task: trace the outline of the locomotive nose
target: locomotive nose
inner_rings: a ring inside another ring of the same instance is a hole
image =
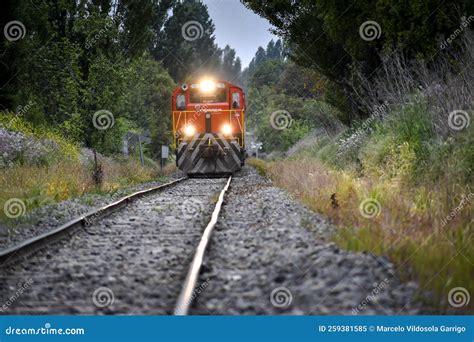
[[[209,138],[207,143],[205,144],[199,145],[199,153],[202,158],[214,158],[227,155],[228,149],[228,148],[220,146],[216,141]]]

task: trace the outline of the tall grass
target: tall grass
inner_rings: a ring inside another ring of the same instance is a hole
[[[358,251],[365,251],[388,256],[395,262],[399,276],[419,282],[421,291],[424,295],[425,308],[438,312],[444,312],[450,310],[447,300],[448,291],[455,286],[465,287],[470,293],[474,293],[473,264],[474,257],[472,204],[474,200],[472,186],[466,184],[462,186],[447,175],[443,176],[439,183],[430,178],[418,181],[416,185],[405,183],[403,178],[370,175],[362,176],[351,170],[337,170],[326,165],[317,159],[306,156],[290,160],[284,160],[265,163],[251,163],[273,180],[276,185],[287,189],[298,197],[312,209],[327,216],[339,227],[335,240],[342,248]],[[372,219],[362,215],[360,205],[369,198],[380,204],[380,212]],[[455,213],[454,218],[446,220],[450,213]],[[411,162],[403,159],[400,163]],[[405,172],[402,167],[399,174]],[[449,166],[449,159],[444,161]]]

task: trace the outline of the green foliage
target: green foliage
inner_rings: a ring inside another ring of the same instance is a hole
[[[253,87],[260,88],[264,86],[268,86],[273,85],[277,83],[284,68],[284,62],[281,60],[268,60],[260,65],[252,75],[250,81],[250,83]]]
[[[158,60],[162,60],[165,67],[169,72],[173,79],[179,82],[183,82],[187,79],[197,77],[204,74],[215,73],[218,71],[220,63],[220,56],[218,48],[214,41],[214,25],[208,14],[207,6],[198,1],[188,0],[176,2],[173,8],[173,15],[166,22],[162,31],[158,37],[158,41],[152,52],[153,56]]]
[[[260,159],[249,159],[248,161],[247,159],[247,164],[255,168],[257,172],[260,176],[265,177],[267,176],[266,167],[266,162]]]
[[[59,156],[55,150],[56,155],[50,155],[46,164],[50,161],[61,159],[70,159],[77,160],[79,156],[79,150],[77,145],[63,136],[61,130],[45,126],[40,126],[34,125],[27,121],[23,118],[13,113],[5,112],[0,112],[0,127],[1,127],[9,131],[22,133],[24,135],[40,140],[48,140],[53,142],[60,147]]]
[[[106,154],[113,154],[121,151],[122,139],[127,131],[150,132],[152,140],[149,156],[155,158],[159,156],[161,144],[170,144],[170,125],[169,99],[175,83],[170,75],[177,80],[207,72],[240,83],[241,63],[234,50],[228,45],[221,51],[214,42],[214,26],[209,16],[206,5],[196,1],[158,0],[108,0],[95,2],[6,0],[1,5],[7,21],[20,19],[27,29],[24,38],[11,43],[7,40],[0,41],[2,60],[0,67],[0,82],[5,86],[0,97],[0,108],[17,112],[35,126],[53,127],[68,139]],[[98,111],[109,111],[113,117],[113,125],[105,130],[98,130],[92,119]],[[183,25],[191,20],[202,26],[197,39],[190,41],[183,37]]]
[[[296,7],[294,1],[286,0],[276,1],[242,0],[245,5],[266,19],[276,28],[275,32],[286,39],[286,43],[291,46],[290,57],[299,64],[320,72],[332,82],[334,88],[338,88],[337,93],[327,93],[331,96],[330,103],[340,109],[349,108],[351,113],[346,114],[342,121],[348,123],[359,116],[367,113],[359,113],[360,99],[351,82],[357,83],[354,79],[355,69],[361,72],[370,80],[381,63],[380,54],[384,49],[398,49],[406,58],[422,57],[431,60],[438,54],[443,55],[440,46],[444,38],[459,30],[462,16],[468,17],[474,12],[474,2],[467,0],[449,0],[441,2],[432,0],[399,1],[395,0],[363,1],[348,4],[342,1],[316,0],[301,0]],[[380,28],[374,34],[374,39],[362,39],[359,32],[363,24],[368,21],[375,21]],[[457,38],[449,47],[448,52],[456,51],[462,40]]]
[[[317,98],[323,90],[314,87],[302,88],[301,92],[297,89],[286,91],[281,90],[289,85],[288,75],[285,71],[289,68],[294,69],[296,65],[279,60],[269,60],[262,63],[253,73],[248,91],[248,112],[247,116],[250,130],[252,130],[263,144],[265,152],[278,151],[285,151],[315,128],[322,128],[332,131],[338,115],[338,110]],[[272,126],[272,113],[286,110],[289,114],[287,128],[279,130]],[[299,76],[292,69],[291,73],[295,73],[294,79],[295,83],[294,87],[298,87],[303,84],[305,80],[315,78],[315,74],[300,68]]]
[[[325,84],[325,91],[323,95],[324,101],[338,109],[337,113],[337,117],[343,124],[347,125],[351,125],[353,117],[351,113],[351,109],[348,102],[347,97],[344,93],[343,88],[341,85],[333,81],[327,81]]]
[[[283,61],[286,54],[285,47],[280,39],[275,42],[272,40],[270,41],[265,50],[263,47],[259,47],[254,58],[251,61],[248,67],[243,71],[242,76],[244,86],[248,87],[253,74],[257,71],[260,66],[267,61],[274,60]]]
[[[393,175],[396,173],[402,172],[401,168],[405,166],[408,168],[407,163],[413,162],[411,173],[415,171],[416,165],[421,166],[425,166],[430,154],[428,147],[437,143],[433,139],[435,138],[432,126],[430,113],[426,103],[422,102],[415,102],[403,106],[399,109],[391,112],[389,118],[375,127],[375,131],[367,141],[359,153],[359,157],[368,165],[376,166],[385,165],[393,169],[385,171]],[[405,160],[405,163],[397,162],[393,162],[396,155]]]
[[[161,64],[144,57],[133,62],[129,68],[129,75],[127,83],[127,89],[122,110],[123,113],[127,113],[129,120],[135,123],[136,127],[142,130],[150,129],[152,140],[152,156],[156,158],[161,154],[161,145],[168,145],[171,141],[171,125],[169,111],[169,101],[172,90],[175,85],[173,81]]]
[[[286,59],[287,49],[280,40],[274,42],[273,40],[268,43],[266,49],[259,47],[248,68],[244,70],[243,75],[247,93],[247,117],[248,129],[253,132],[257,139],[263,143],[264,152],[284,152],[314,129],[320,128],[329,132],[337,130],[338,118],[342,116],[341,112],[334,106],[327,102],[323,101],[328,83],[317,71],[302,67]],[[281,130],[273,127],[271,121],[272,113],[286,111],[287,119],[289,126]]]
[[[464,131],[458,132],[452,137],[442,141],[438,138],[433,129],[431,112],[425,101],[420,99],[391,110],[384,121],[374,121],[364,129],[361,123],[345,131],[334,138],[326,137],[319,139],[317,143],[303,150],[300,155],[316,158],[334,168],[342,170],[354,170],[362,174],[374,176],[389,180],[398,179],[410,183],[417,183],[422,182],[427,178],[433,181],[440,180],[448,173],[454,182],[461,184],[472,184],[471,174],[474,166],[474,154],[472,147],[474,136],[472,127],[467,127]]]

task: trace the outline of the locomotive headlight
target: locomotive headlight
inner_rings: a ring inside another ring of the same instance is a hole
[[[232,126],[229,124],[224,124],[221,129],[221,130],[224,135],[228,136],[232,134]]]
[[[204,80],[200,82],[200,90],[203,92],[210,92],[214,91],[216,86],[214,81],[209,80]]]
[[[196,132],[196,128],[192,125],[186,125],[183,130],[186,137],[190,137],[194,136],[195,132]]]

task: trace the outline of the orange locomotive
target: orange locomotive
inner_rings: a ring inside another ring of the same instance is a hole
[[[173,132],[175,137],[176,157],[176,163],[179,169],[190,175],[213,175],[228,174],[240,170],[244,164],[245,154],[244,138],[245,134],[245,95],[242,88],[225,81],[215,81],[206,79],[199,81],[194,81],[184,84],[173,91],[172,98],[172,112]]]

